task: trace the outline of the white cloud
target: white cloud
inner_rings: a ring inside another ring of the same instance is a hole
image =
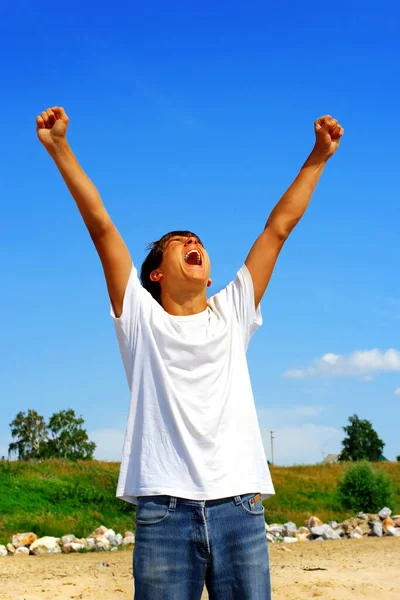
[[[400,351],[392,348],[383,352],[377,349],[365,350],[357,350],[346,356],[330,353],[325,354],[321,357],[314,360],[311,365],[302,369],[289,369],[282,375],[285,377],[295,379],[310,377],[356,376],[366,375],[379,372],[400,371]]]
[[[276,428],[274,431],[274,459],[276,464],[282,465],[305,464],[313,464],[322,462],[324,455],[330,453],[339,454],[341,447],[341,441],[342,437],[341,432],[333,427],[315,424],[304,424],[302,425]],[[265,450],[268,458],[271,459],[270,435],[269,431],[262,430],[262,436]]]
[[[395,395],[399,395],[400,397],[400,387],[397,387],[394,392]]]
[[[332,365],[336,365],[340,359],[341,358],[340,355],[335,354],[331,353],[326,353],[322,358],[322,360],[328,364]]]
[[[90,440],[96,443],[95,458],[102,461],[120,461],[121,459],[124,440],[124,431],[115,429],[98,429],[100,430],[95,430],[88,433]]]
[[[321,415],[326,409],[326,407],[319,405],[272,405],[265,408],[259,407],[257,408],[257,412],[260,423],[272,423],[275,427],[280,426],[285,426],[293,424],[297,424],[303,422],[305,418],[314,419]]]
[[[298,406],[288,407],[291,412],[292,416],[297,417],[303,417],[316,418],[326,409],[322,406],[304,405],[300,405]]]
[[[283,465],[289,465],[322,462],[324,454],[340,452],[341,446],[342,432],[334,427],[313,422],[321,415],[326,408],[318,405],[301,405],[299,406],[274,406],[267,408],[258,408],[257,412],[264,446],[267,457],[271,461],[271,440],[270,431],[274,431],[274,459],[276,464]]]
[[[287,378],[294,379],[301,379],[305,377],[306,375],[306,371],[302,369],[288,369],[288,370],[284,372],[283,376]]]

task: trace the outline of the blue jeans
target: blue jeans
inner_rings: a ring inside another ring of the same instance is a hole
[[[268,550],[263,507],[261,501],[254,502],[255,493],[217,500],[198,501],[165,496],[138,497],[136,539],[133,561],[133,569],[135,584],[135,600],[200,600],[205,583],[211,600],[271,600],[271,594]]]

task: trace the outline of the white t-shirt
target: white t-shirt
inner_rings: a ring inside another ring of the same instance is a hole
[[[119,345],[131,393],[131,398],[117,493],[117,497],[133,503],[142,495],[167,495],[198,500],[217,499],[259,491],[263,498],[275,494],[264,451],[254,403],[246,357],[247,346],[253,333],[262,322],[260,311],[255,309],[252,279],[247,267],[242,266],[236,279],[220,292],[209,299],[206,311],[188,316],[172,316],[140,285],[136,269],[132,268],[124,298],[122,315],[117,319],[112,311]]]

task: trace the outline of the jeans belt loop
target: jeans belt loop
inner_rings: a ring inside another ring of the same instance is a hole
[[[235,496],[234,499],[235,504],[238,505],[242,503],[242,501],[241,496]]]
[[[177,498],[175,497],[170,497],[169,506],[169,511],[175,511],[177,503]]]

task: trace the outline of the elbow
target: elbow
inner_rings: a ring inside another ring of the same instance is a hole
[[[111,230],[114,226],[108,214],[98,215],[87,223],[87,227],[91,237],[94,242],[98,241],[106,237]]]
[[[277,240],[282,244],[286,241],[292,231],[299,221],[299,219],[291,219],[283,220],[267,222],[266,229],[268,229],[270,233],[272,233]]]

